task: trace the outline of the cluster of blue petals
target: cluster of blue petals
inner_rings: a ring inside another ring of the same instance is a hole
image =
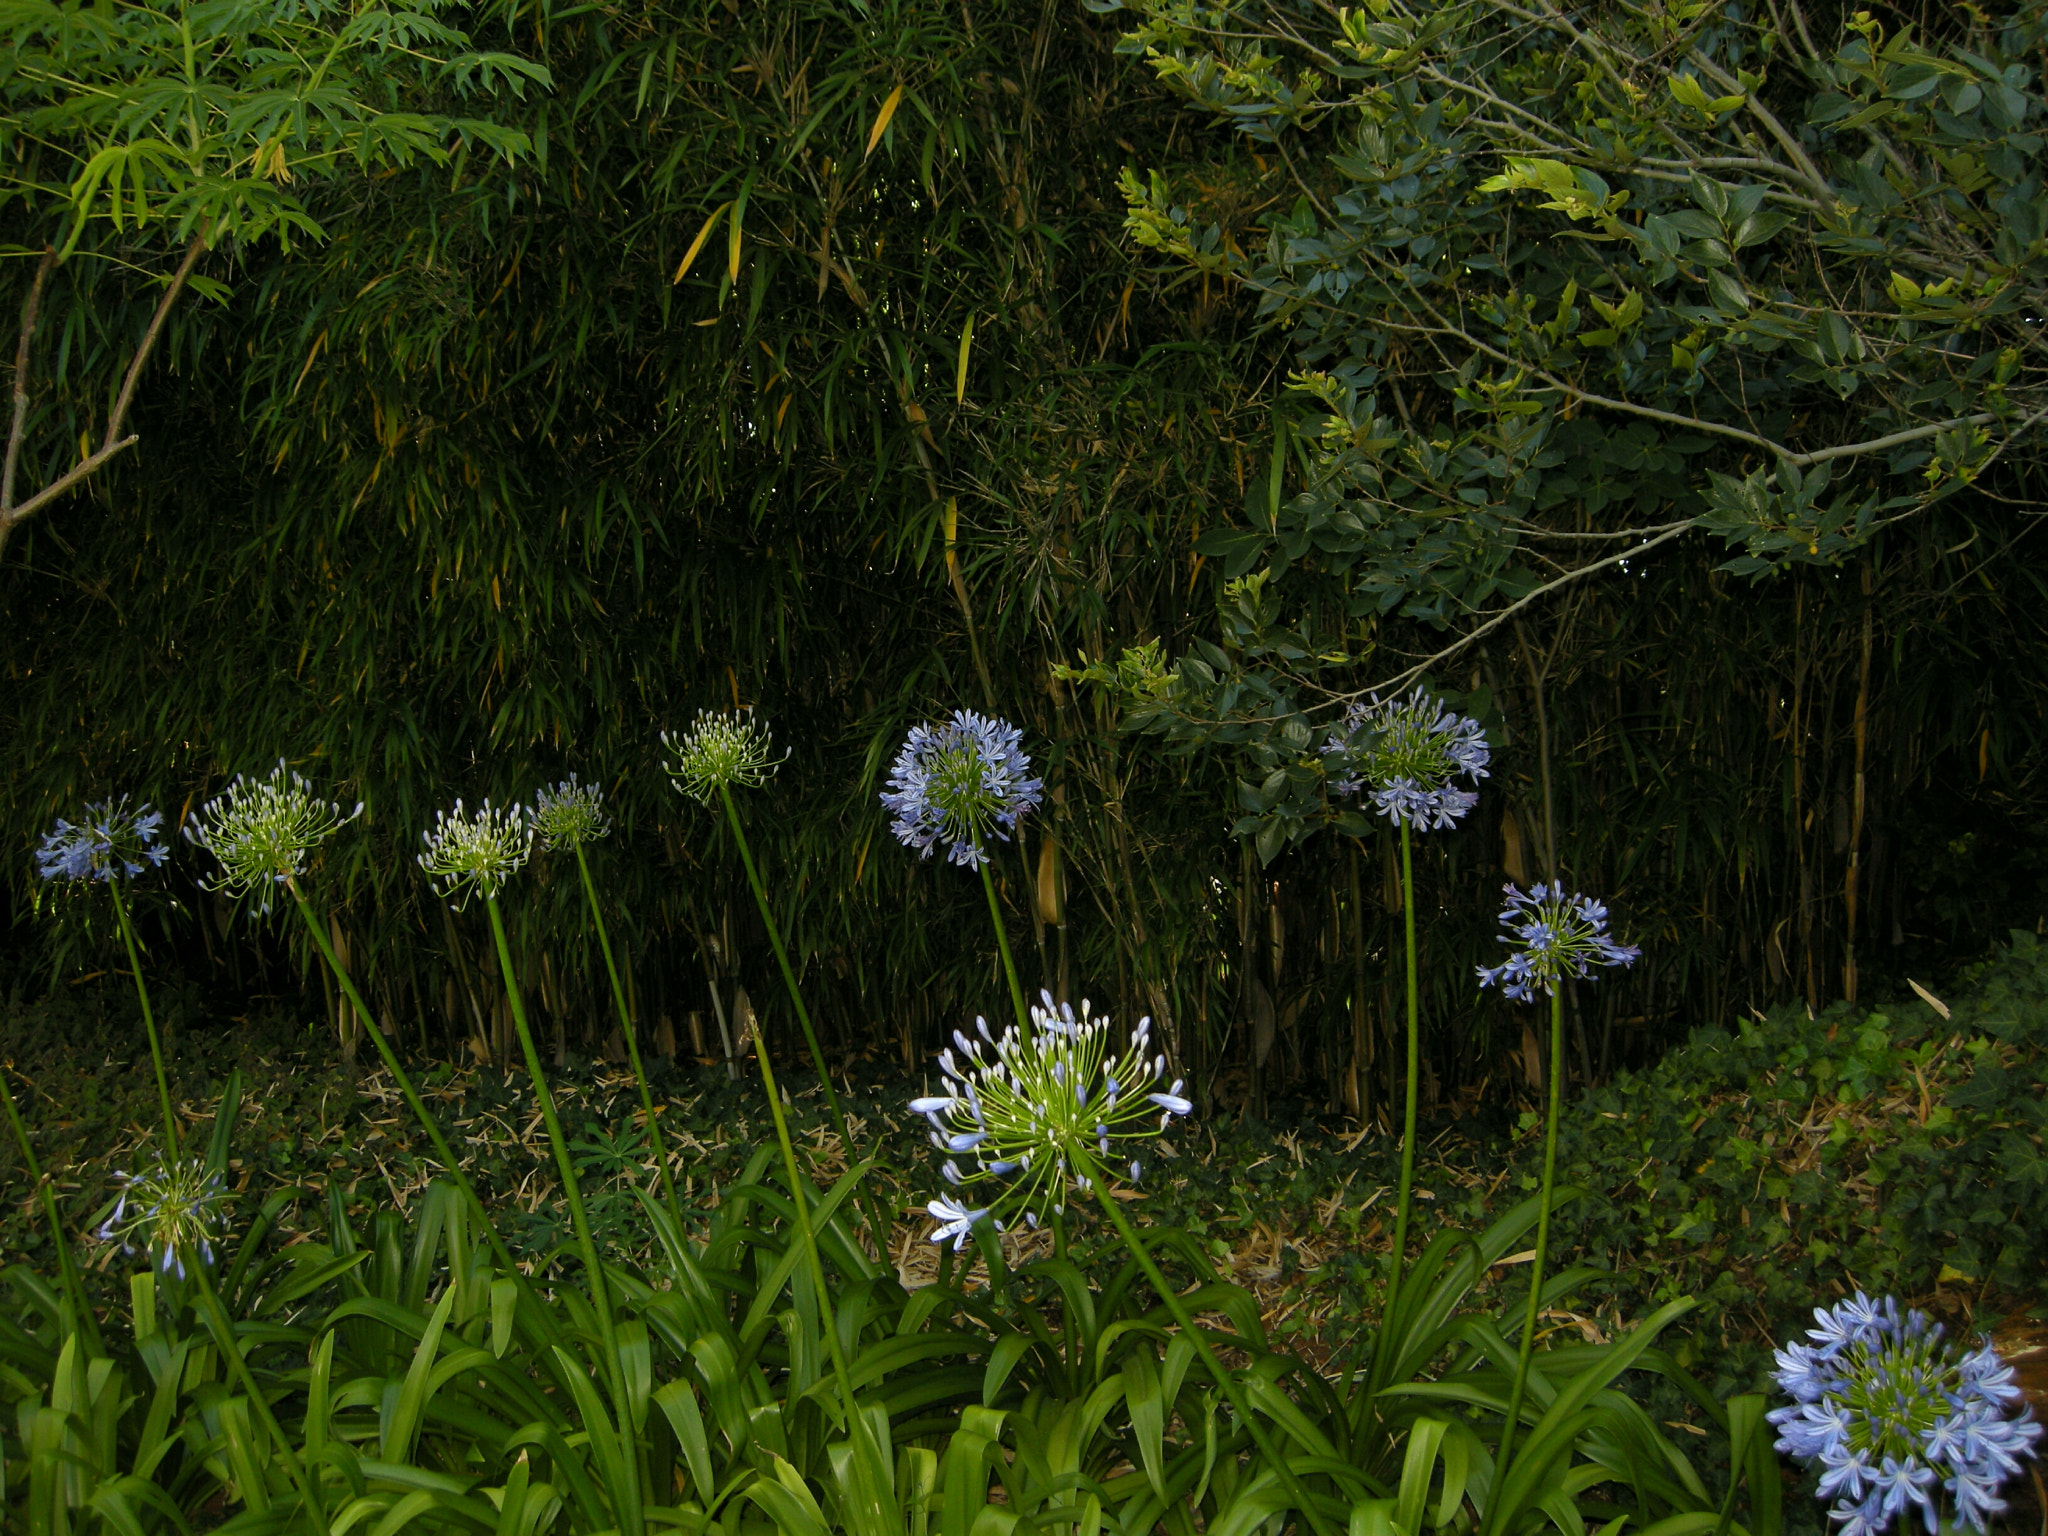
[[[142,872],[143,860],[160,867],[169,853],[159,837],[163,816],[146,803],[132,810],[125,796],[118,800],[88,805],[83,822],[76,824],[60,819],[45,836],[36,853],[40,878],[108,882],[118,873],[132,877]]]
[[[1497,967],[1477,967],[1480,986],[1499,985],[1511,1000],[1531,1002],[1538,992],[1553,996],[1560,978],[1589,976],[1594,966],[1631,965],[1640,955],[1639,948],[1619,943],[1608,933],[1608,908],[1591,897],[1566,892],[1561,884],[1537,884],[1526,894],[1511,883],[1504,887],[1507,903],[1498,920],[1509,930],[1500,941],[1515,947],[1506,961]]]
[[[1881,1536],[1916,1512],[1931,1536],[1943,1527],[1937,1489],[1947,1491],[1953,1511],[1950,1528],[1964,1523],[1979,1531],[2007,1505],[1996,1495],[2003,1482],[2018,1473],[2041,1433],[2012,1374],[1987,1341],[1969,1353],[1941,1344],[1943,1329],[1917,1310],[1902,1311],[1892,1297],[1876,1304],[1861,1292],[1831,1309],[1816,1309],[1810,1344],[1794,1342],[1776,1351],[1776,1381],[1793,1403],[1766,1416],[1780,1430],[1777,1449],[1821,1468],[1818,1491],[1845,1536]]]
[[[1021,729],[1000,719],[961,709],[944,723],[914,727],[891,767],[887,790],[879,797],[894,817],[890,830],[904,844],[926,856],[944,842],[950,863],[976,869],[986,860],[981,839],[990,832],[1007,839],[1021,818],[1040,804],[1042,781],[1030,776],[1030,760],[1023,751]]]
[[[1450,829],[1479,802],[1476,792],[1459,788],[1452,782],[1461,776],[1473,783],[1489,775],[1490,749],[1479,720],[1450,711],[1440,700],[1419,687],[1405,699],[1360,701],[1347,710],[1342,727],[1328,736],[1321,754],[1333,763],[1332,792],[1349,796],[1371,787],[1370,801],[1381,815],[1418,831]]]

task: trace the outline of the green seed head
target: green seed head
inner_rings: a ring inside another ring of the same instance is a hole
[[[690,729],[675,735],[663,731],[662,739],[667,755],[667,771],[678,790],[708,805],[724,786],[758,787],[766,782],[784,758],[772,755],[772,736],[765,724],[746,712],[700,711]]]
[[[533,830],[543,851],[573,849],[606,837],[611,829],[610,821],[603,808],[601,792],[594,786],[580,784],[572,773],[567,780],[538,794],[532,811]]]
[[[309,856],[340,827],[363,812],[361,802],[345,815],[339,804],[316,797],[305,780],[282,761],[261,780],[238,775],[226,791],[203,806],[183,831],[189,841],[215,854],[220,872],[204,887],[238,897],[255,894],[260,909],[267,912],[274,888],[304,871]]]
[[[437,894],[460,909],[476,893],[491,901],[531,854],[534,832],[533,822],[523,806],[494,809],[487,799],[476,812],[467,812],[459,799],[450,812],[437,813],[437,827],[422,835],[426,848],[418,857],[419,865],[431,880]]]

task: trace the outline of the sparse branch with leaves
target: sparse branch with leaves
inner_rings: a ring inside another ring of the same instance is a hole
[[[1254,1],[1201,8],[1144,0],[1121,47],[1254,149],[1283,200],[1254,225],[1236,213],[1256,200],[1126,170],[1127,233],[1164,259],[1234,283],[1299,360],[1277,418],[1271,496],[1241,524],[1211,527],[1197,545],[1237,586],[1225,594],[1222,644],[1156,663],[1129,720],[1182,737],[1234,722],[1266,755],[1313,767],[1287,733],[1361,695],[1423,678],[1559,587],[1620,572],[1693,529],[1735,575],[1840,564],[1885,527],[2021,477],[2039,462],[2048,377],[2033,316],[2048,306],[2048,197],[2041,194],[2041,101],[2033,59],[2048,27],[2038,7],[1961,21],[1931,36],[1856,11],[1825,46],[1765,9],[1433,5],[1394,0],[1304,14]],[[1268,851],[1333,818],[1322,785],[1307,771],[1260,808]],[[1399,617],[1439,627],[1444,644],[1394,660],[1377,653],[1380,622]],[[1617,555],[1598,542],[1648,525],[1653,536]]]

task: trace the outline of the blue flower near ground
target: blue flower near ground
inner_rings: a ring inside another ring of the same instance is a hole
[[[131,809],[126,795],[119,799],[88,805],[79,824],[59,819],[52,831],[45,834],[36,853],[40,878],[108,882],[120,873],[132,878],[143,871],[143,861],[160,867],[169,852],[160,839],[162,814],[146,803]]]
[[[187,1260],[214,1261],[213,1243],[226,1228],[226,1195],[220,1175],[198,1158],[164,1158],[160,1153],[150,1168],[139,1174],[115,1173],[124,1186],[114,1211],[96,1231],[100,1240],[118,1243],[125,1254],[148,1248],[161,1271],[185,1279]]]
[[[927,856],[942,842],[947,844],[950,863],[978,869],[985,860],[984,840],[991,832],[1007,840],[1022,817],[1040,804],[1042,782],[1030,776],[1030,758],[1023,752],[1021,729],[1005,721],[962,708],[944,723],[914,727],[892,766],[882,802],[894,815],[890,830],[901,842]]]
[[[1481,987],[1498,984],[1510,999],[1528,1002],[1539,992],[1554,996],[1559,981],[1566,976],[1587,977],[1594,966],[1631,965],[1640,955],[1640,949],[1619,943],[1608,932],[1608,909],[1595,899],[1575,893],[1567,894],[1561,884],[1538,884],[1525,894],[1511,883],[1504,887],[1508,903],[1498,917],[1510,931],[1500,939],[1515,950],[1501,966],[1477,968]]]
[[[1342,726],[1327,737],[1321,754],[1331,763],[1333,793],[1353,795],[1369,787],[1374,808],[1396,823],[1421,831],[1451,827],[1477,804],[1477,793],[1455,787],[1460,776],[1474,784],[1488,775],[1490,749],[1478,720],[1449,711],[1441,701],[1419,688],[1405,699],[1356,703],[1347,710]]]
[[[1942,1342],[1943,1329],[1917,1310],[1902,1311],[1893,1297],[1878,1304],[1859,1292],[1853,1299],[1814,1313],[1818,1326],[1807,1333],[1813,1344],[1793,1342],[1776,1351],[1775,1380],[1794,1403],[1766,1415],[1781,1430],[1776,1449],[1822,1468],[1817,1491],[1845,1536],[1881,1536],[1916,1511],[1931,1536],[1943,1528],[1939,1490],[1950,1495],[1950,1528],[1963,1523],[1982,1533],[1988,1517],[2007,1508],[1997,1489],[2020,1471],[2041,1433],[2012,1374],[1987,1341],[1971,1352]]]

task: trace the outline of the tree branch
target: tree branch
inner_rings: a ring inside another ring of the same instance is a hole
[[[206,246],[203,234],[191,239],[181,263],[173,275],[130,362],[107,423],[101,446],[58,478],[18,506],[12,504],[13,484],[26,423],[27,397],[24,382],[36,314],[45,277],[55,262],[54,252],[46,252],[25,310],[16,363],[13,416],[4,469],[0,471],[0,556],[3,552],[14,528],[43,507],[61,497],[138,440],[137,434],[119,436],[144,366],[160,336],[169,313]]]
[[[47,246],[24,305],[12,384],[12,419],[5,453],[4,470],[0,470],[0,523],[10,522],[14,500],[14,486],[20,451],[25,433],[29,400],[26,384],[32,338],[47,277],[58,261],[55,248]]]
[[[130,404],[144,364],[151,353],[171,309],[205,246],[203,235],[195,235],[189,244],[184,258],[172,279],[133,358],[107,425],[102,448],[103,453],[114,442]]]
[[[1756,97],[1756,93],[1745,89],[1741,82],[1697,49],[1688,54],[1688,61],[1712,78],[1724,89],[1740,92],[1745,98],[1745,107],[1762,125],[1797,166],[1824,202],[1832,202],[1835,196],[1833,188],[1796,139]]]
[[[1371,695],[1385,695],[1397,692],[1421,676],[1429,667],[1456,654],[1514,617],[1518,613],[1548,594],[1605,568],[1648,553],[1652,549],[1675,538],[1696,525],[1695,520],[1686,520],[1668,526],[1663,532],[1641,545],[1573,570],[1531,591],[1449,645],[1395,676],[1363,689],[1331,694],[1333,700],[1353,700]]]

